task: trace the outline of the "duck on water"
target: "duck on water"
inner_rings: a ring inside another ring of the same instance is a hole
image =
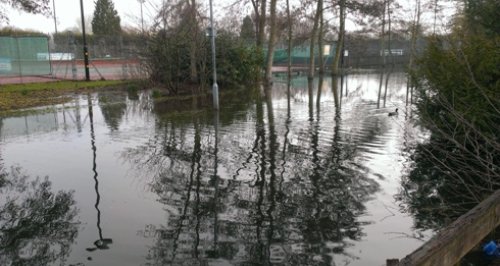
[[[398,115],[398,107],[397,109],[396,107],[395,112],[390,112],[389,111],[388,116],[394,116]]]

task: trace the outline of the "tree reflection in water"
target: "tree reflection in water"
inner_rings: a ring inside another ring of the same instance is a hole
[[[265,98],[253,100],[253,105],[243,107],[251,110],[231,111],[232,121],[224,111],[225,121],[218,132],[211,122],[211,114],[206,112],[191,112],[186,116],[159,118],[157,126],[157,135],[146,145],[126,152],[125,157],[153,175],[151,186],[168,213],[168,222],[162,226],[148,225],[148,229],[156,240],[147,258],[150,265],[204,265],[210,262],[249,265],[268,265],[278,263],[294,265],[332,265],[336,254],[355,259],[346,249],[354,241],[360,240],[363,236],[362,227],[364,223],[357,218],[365,212],[364,204],[378,188],[378,184],[367,176],[355,161],[357,150],[355,146],[368,137],[358,139],[354,143],[341,129],[342,125],[340,104],[336,105],[334,121],[326,121],[332,125],[331,136],[326,136],[320,130],[320,104],[316,105],[317,111],[314,117],[314,105],[310,104],[308,129],[298,128],[291,116],[289,96],[284,125],[276,118],[273,101],[270,91],[265,90]],[[335,92],[335,102],[339,103],[339,92]],[[238,116],[238,113],[250,113],[254,116]],[[217,157],[218,167],[214,170],[214,161]],[[321,97],[309,97],[313,100]]]
[[[23,174],[19,168],[12,168],[10,172],[5,172],[0,163],[0,192],[2,196],[0,200],[0,265],[51,265],[57,261],[63,264],[70,251],[78,231],[78,223],[76,219],[77,211],[73,197],[73,192],[59,191],[55,192],[51,191],[51,183],[47,177],[33,180],[28,176]]]
[[[98,96],[99,102],[99,106],[103,116],[105,122],[109,128],[113,131],[118,130],[119,126],[124,115],[126,111],[127,105],[126,101],[127,95],[120,93],[116,93],[110,92],[106,93],[101,91]]]

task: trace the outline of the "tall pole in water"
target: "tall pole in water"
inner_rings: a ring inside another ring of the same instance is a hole
[[[83,42],[84,48],[83,46],[84,58],[84,63],[85,71],[86,81],[90,81],[89,66],[88,51],[86,39],[85,27],[85,23],[83,6],[83,2],[84,1],[80,0],[81,15],[82,29],[83,38]]]
[[[213,22],[213,9],[212,0],[210,0],[210,33],[211,37],[212,55],[213,78],[213,85],[212,89],[213,97],[213,103],[214,109],[219,110],[219,106],[218,87],[217,82],[216,63],[216,59],[215,38],[215,32]]]

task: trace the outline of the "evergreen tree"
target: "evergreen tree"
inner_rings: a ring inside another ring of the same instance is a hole
[[[248,42],[255,42],[256,36],[255,27],[254,29],[254,24],[250,16],[246,16],[243,20],[242,27],[241,25],[240,37],[243,41]]]
[[[92,25],[92,30],[95,35],[117,35],[121,33],[120,18],[117,13],[111,0],[97,0],[95,3],[95,8],[93,16]]]
[[[494,37],[498,37],[500,34],[500,23],[498,19],[500,15],[500,1],[496,0],[465,0],[465,5],[464,12],[466,17],[467,27],[472,31],[471,33],[479,34],[483,34],[490,38]]]

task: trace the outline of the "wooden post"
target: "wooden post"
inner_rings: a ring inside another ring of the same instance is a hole
[[[464,256],[491,232],[497,228],[500,224],[500,190],[497,190],[495,193],[468,212],[460,217],[454,222],[412,253],[404,258],[397,264],[389,264],[389,260],[387,260],[387,265],[417,265],[421,266],[432,265],[456,265],[461,259]]]

